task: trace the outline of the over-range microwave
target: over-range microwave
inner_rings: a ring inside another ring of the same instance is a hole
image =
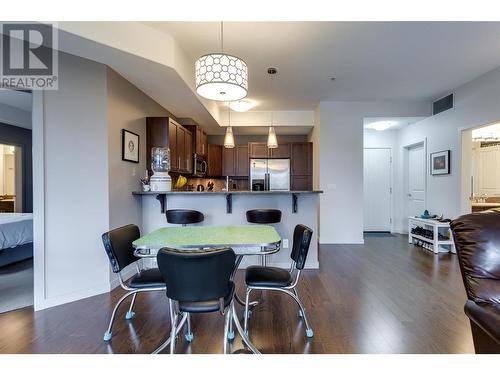
[[[207,171],[207,163],[204,157],[201,155],[194,153],[193,160],[193,176],[199,177],[203,177],[206,175]]]

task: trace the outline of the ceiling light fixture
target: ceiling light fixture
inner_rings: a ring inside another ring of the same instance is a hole
[[[383,131],[388,129],[393,126],[394,126],[394,122],[388,121],[378,121],[380,122],[373,123],[371,126],[372,129],[379,131]]]
[[[245,99],[246,100],[242,100],[234,101],[229,103],[229,107],[234,111],[239,112],[245,112],[253,108],[255,105],[254,103],[250,101]]]
[[[210,100],[223,101],[232,101],[239,100],[246,97],[248,89],[248,75],[247,64],[241,59],[235,56],[224,53],[223,36],[223,22],[221,22],[221,52],[208,54],[200,57],[195,64],[195,74],[196,90],[199,95]]]
[[[274,112],[271,112],[271,125],[269,128],[267,143],[267,147],[270,149],[278,148],[278,145],[276,133],[273,124],[274,126]],[[271,86],[272,84],[272,77],[277,73],[277,69],[270,67],[272,68],[268,68],[267,72],[269,75],[271,79]]]
[[[273,126],[270,126],[268,136],[267,143],[267,147],[271,149],[278,148],[277,136],[276,135],[275,130]]]
[[[228,105],[228,118],[229,120],[224,139],[224,147],[227,148],[233,148],[235,147],[234,136],[232,131],[231,122],[231,109]]]

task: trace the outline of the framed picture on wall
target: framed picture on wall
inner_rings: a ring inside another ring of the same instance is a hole
[[[139,135],[124,129],[122,129],[122,160],[132,162],[139,163]]]
[[[450,174],[450,149],[445,151],[436,152],[430,154],[431,162],[431,175],[437,175]]]

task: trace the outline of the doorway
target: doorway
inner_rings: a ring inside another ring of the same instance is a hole
[[[407,216],[418,216],[422,214],[426,208],[426,155],[425,142],[421,142],[407,147],[405,147],[407,158],[406,179],[406,210]]]
[[[390,148],[364,148],[364,205],[364,232],[391,232],[392,222],[392,209],[391,205],[392,189],[392,157]]]

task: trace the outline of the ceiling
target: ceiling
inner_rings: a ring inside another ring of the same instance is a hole
[[[388,122],[392,125],[386,130],[398,130],[404,127],[425,119],[427,117],[372,117],[368,118],[363,118],[363,124],[365,129],[372,129],[373,124],[381,122]]]
[[[247,62],[249,70],[249,98],[257,102],[256,110],[313,110],[320,101],[337,100],[432,100],[500,65],[500,23],[496,22],[224,22],[224,51],[239,56]],[[194,64],[195,60],[203,54],[220,50],[220,22],[145,22],[148,26],[172,36]],[[266,72],[270,66],[278,68],[278,75],[271,81]]]
[[[12,107],[26,111],[31,112],[32,100],[32,96],[30,92],[12,90],[4,89],[0,89],[0,103],[8,105]]]

